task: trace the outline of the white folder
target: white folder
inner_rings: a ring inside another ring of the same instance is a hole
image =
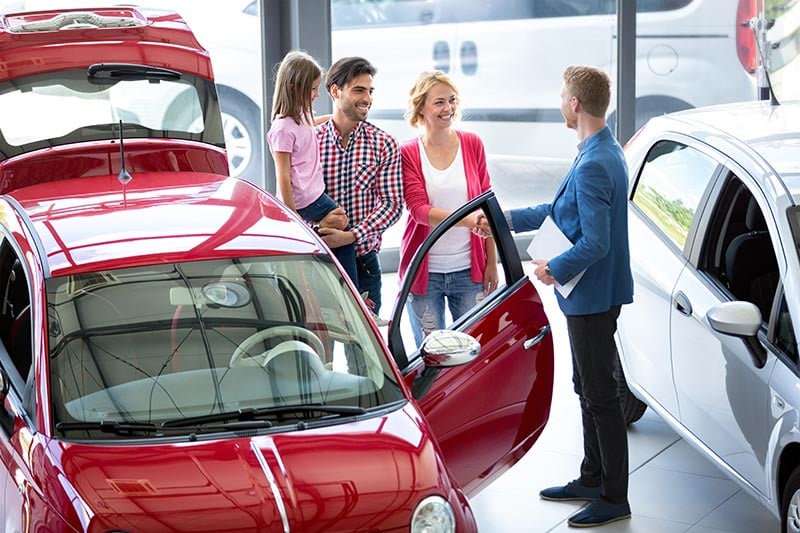
[[[542,259],[549,260],[572,248],[573,244],[562,232],[549,216],[544,221],[527,249],[527,251],[531,259]],[[563,285],[556,282],[555,287],[564,298],[567,298],[584,274],[585,270],[577,274]]]

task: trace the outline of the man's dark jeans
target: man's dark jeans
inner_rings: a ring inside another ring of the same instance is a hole
[[[582,414],[584,449],[584,457],[581,467],[580,482],[586,486],[602,486],[602,496],[613,503],[627,502],[628,477],[628,457],[627,428],[620,405],[614,372],[618,357],[614,337],[620,306],[616,306],[607,311],[595,314],[566,316],[567,326],[573,358],[573,384],[579,397]]]

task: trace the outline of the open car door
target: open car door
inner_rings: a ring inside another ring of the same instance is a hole
[[[549,416],[553,382],[553,345],[548,322],[540,297],[523,270],[515,243],[493,192],[489,191],[462,207],[436,227],[415,254],[407,274],[403,280],[388,332],[389,346],[396,361],[435,434],[450,470],[468,495],[473,495],[519,460],[539,437]],[[431,247],[462,218],[478,209],[482,209],[489,221],[497,249],[499,282],[497,288],[456,321],[446,319],[447,329],[468,334],[480,343],[480,354],[466,362],[438,364],[416,345],[410,326],[406,303],[412,283]]]

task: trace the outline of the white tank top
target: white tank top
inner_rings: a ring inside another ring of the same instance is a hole
[[[434,168],[429,161],[421,139],[419,142],[421,164],[427,192],[431,205],[451,212],[468,202],[467,184],[460,142],[454,159],[448,168],[441,170]],[[438,273],[447,273],[460,271],[471,268],[470,232],[467,228],[455,227],[447,231],[430,250],[428,261],[429,272]]]

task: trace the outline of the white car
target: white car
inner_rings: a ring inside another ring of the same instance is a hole
[[[562,71],[570,64],[591,64],[616,75],[616,0],[398,0],[367,2],[359,0],[333,0],[334,31],[332,35],[333,56],[366,55],[378,69],[376,96],[370,117],[400,138],[408,138],[414,135],[402,119],[410,86],[420,71],[435,68],[445,71],[458,83],[468,128],[480,134],[490,154],[550,156],[571,161],[576,154],[574,133],[564,127],[559,108]],[[754,32],[740,23],[757,16],[756,0],[641,0],[637,3],[636,98],[636,127],[657,115],[698,106],[756,99]],[[415,16],[398,17],[395,9],[402,4]],[[611,123],[616,119],[611,106]],[[359,8],[364,16],[354,15]]]
[[[762,101],[690,110],[652,119],[625,148],[630,167],[629,224],[632,267],[635,285],[633,303],[623,307],[618,330],[618,344],[623,368],[629,388],[692,445],[783,520],[783,531],[800,531],[800,354],[797,343],[800,329],[800,102],[777,105]]]

